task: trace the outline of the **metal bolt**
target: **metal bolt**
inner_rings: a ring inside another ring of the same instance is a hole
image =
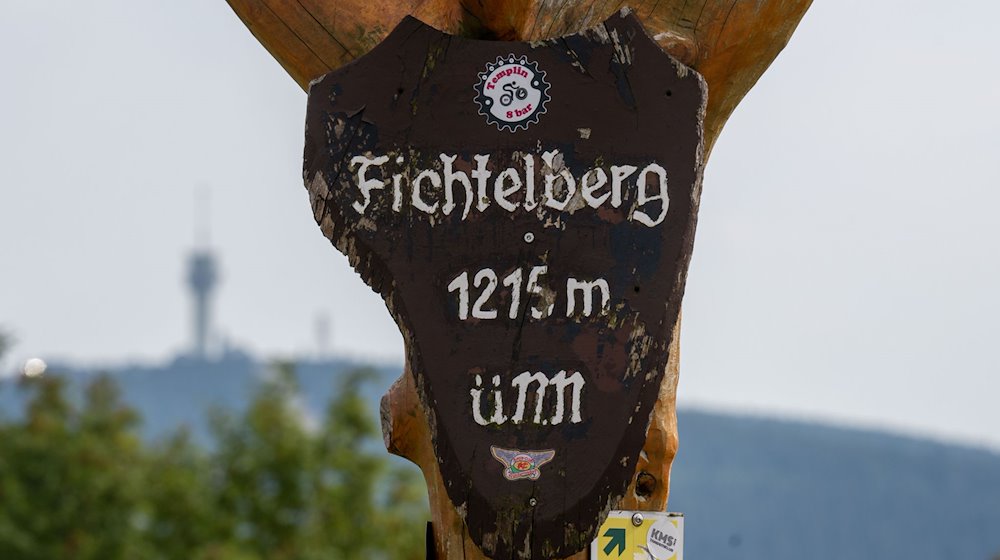
[[[526,233],[525,233],[523,238],[525,242],[529,244],[533,242],[535,237],[533,233],[529,232],[528,232]]]
[[[537,505],[537,499],[533,497],[532,496],[529,500],[529,504],[532,508],[533,507]]]
[[[638,527],[642,525],[644,519],[641,513],[634,513],[631,518],[632,524],[637,527]]]

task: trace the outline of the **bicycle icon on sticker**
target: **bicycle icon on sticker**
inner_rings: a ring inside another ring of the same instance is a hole
[[[502,85],[502,89],[506,92],[500,98],[500,102],[504,107],[509,106],[514,102],[515,98],[518,100],[523,100],[527,98],[528,92],[526,88],[518,86],[511,83]]]

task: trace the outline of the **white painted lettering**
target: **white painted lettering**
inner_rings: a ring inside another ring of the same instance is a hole
[[[441,154],[440,159],[444,165],[443,169],[445,196],[446,203],[442,208],[443,213],[449,216],[455,207],[453,187],[456,181],[463,185],[465,196],[465,203],[462,217],[462,221],[466,219],[470,211],[474,196],[472,185],[468,175],[462,171],[454,171],[453,165],[458,156]]]
[[[538,382],[535,399],[536,405],[534,420],[535,425],[541,423],[542,408],[545,392],[549,382],[547,377],[543,373],[539,372],[533,373],[525,371],[512,380],[512,385],[518,388],[518,397],[515,412],[511,419],[515,424],[519,424],[523,421],[527,398],[527,393],[529,385],[533,382]]]
[[[412,194],[412,203],[415,208],[428,214],[433,214],[438,209],[438,203],[436,200],[433,205],[429,205],[422,199],[421,190],[422,184],[425,179],[429,179],[435,191],[439,191],[441,187],[441,179],[438,173],[433,170],[423,170],[416,178],[413,185]]]
[[[551,419],[550,423],[554,425],[560,424],[563,420],[565,409],[564,403],[565,399],[565,390],[568,386],[572,386],[571,422],[579,424],[582,420],[580,409],[581,394],[586,381],[579,372],[574,372],[571,376],[567,377],[567,371],[560,371],[549,383],[555,387],[556,393],[556,409]]]
[[[508,200],[507,197],[515,193],[522,188],[522,182],[515,169],[509,168],[499,174],[495,182],[494,191],[494,199],[500,207],[509,212],[514,212],[517,208],[517,204]],[[508,188],[503,187],[506,182],[510,182],[512,186]]]
[[[544,303],[545,291],[544,287],[540,283],[540,277],[547,273],[548,266],[534,266],[529,274],[527,285],[527,291],[530,295],[535,296],[540,303]],[[554,302],[551,302],[539,309],[537,304],[532,306],[531,311],[532,317],[536,319],[542,319],[551,315],[554,307]]]
[[[622,192],[623,188],[623,182],[637,170],[637,167],[630,165],[611,165],[612,179],[612,206],[617,209],[621,206],[623,198]]]
[[[567,278],[567,307],[566,316],[570,317],[574,315],[576,307],[576,293],[580,291],[583,301],[582,315],[586,317],[592,316],[593,312],[593,293],[594,289],[600,289],[602,297],[601,312],[605,310],[610,302],[610,289],[607,281],[603,279],[599,279],[592,281],[581,281],[574,278]]]
[[[520,304],[521,286],[523,279],[522,269],[518,268],[504,278],[503,283],[504,287],[510,287],[511,301],[508,317],[511,319],[516,319],[520,311]]]
[[[475,375],[475,387],[469,390],[472,398],[472,411],[474,420],[478,425],[485,426],[491,423],[483,417],[481,409],[482,379],[480,375]]]
[[[460,320],[465,320],[468,318],[469,306],[469,281],[467,272],[464,272],[458,276],[449,284],[448,289],[449,292],[459,291],[459,296],[458,315]]]
[[[582,196],[589,206],[596,209],[605,203],[611,195],[609,191],[595,198],[594,194],[607,184],[607,174],[603,169],[598,167],[587,171],[583,176],[581,181],[582,189]],[[591,175],[596,175],[596,180],[591,182]]]
[[[487,183],[492,174],[487,168],[489,160],[489,155],[474,155],[476,163],[476,167],[472,172],[472,177],[477,181],[477,194],[476,207],[479,212],[485,211],[490,206],[487,194]]]
[[[509,420],[515,424],[531,423],[537,425],[559,425],[565,422],[576,424],[583,422],[582,405],[583,392],[587,382],[579,371],[570,372],[562,370],[551,378],[542,372],[525,371],[512,378],[509,389],[517,391],[513,416],[507,417],[504,411],[503,389],[501,387],[501,377],[495,374],[492,379],[493,411],[488,419],[483,413],[483,407],[488,405],[482,397],[484,392],[482,375],[474,375],[474,385],[470,390],[473,420],[479,425],[502,425]],[[555,391],[555,402],[553,407],[550,399],[546,402],[546,395],[551,388]],[[528,417],[529,400],[533,400],[534,406],[533,414]],[[571,389],[568,398],[566,389]]]
[[[478,272],[474,279],[475,288],[479,288],[483,282],[487,282],[485,287],[476,301],[472,309],[472,317],[479,319],[496,319],[498,315],[497,309],[483,309],[483,306],[486,304],[498,285],[498,278],[495,272],[490,269],[483,269]]]
[[[363,214],[370,211],[376,191],[387,187],[387,181],[370,177],[374,167],[392,179],[392,212],[403,212],[407,198],[414,209],[429,216],[439,211],[449,217],[462,203],[462,220],[466,220],[472,211],[485,212],[494,200],[506,213],[533,212],[540,206],[556,211],[568,211],[578,189],[586,207],[597,211],[608,204],[614,208],[620,208],[627,198],[633,202],[627,220],[649,227],[659,226],[665,220],[669,204],[667,186],[668,180],[665,168],[656,162],[649,163],[636,175],[637,167],[632,165],[595,166],[585,171],[578,177],[566,166],[563,155],[556,149],[541,152],[542,165],[540,171],[536,165],[536,155],[519,153],[521,164],[501,169],[492,169],[489,154],[476,154],[470,171],[462,171],[456,154],[439,154],[440,168],[419,170],[414,179],[402,156],[394,156],[395,169],[381,169],[389,160],[388,156],[354,156],[349,167],[357,170],[353,176],[361,198],[351,204],[357,212]],[[539,220],[548,220],[547,212],[536,212]],[[539,173],[542,180],[542,193],[538,192]],[[404,191],[406,186],[411,187],[408,198]],[[464,203],[459,201],[457,191],[464,197]],[[516,196],[523,189],[523,198]]]
[[[640,172],[637,184],[637,191],[636,208],[632,215],[632,219],[646,226],[653,227],[663,222],[666,216],[669,205],[666,170],[661,166],[655,163],[651,163]],[[651,219],[647,213],[638,208],[655,201],[661,201],[659,214],[656,219]],[[650,197],[647,192],[648,186],[647,180],[650,173],[656,174],[658,181],[659,193]]]
[[[545,285],[544,278],[548,272],[548,265],[539,265],[531,268],[524,283],[524,268],[514,269],[503,278],[502,284],[511,303],[507,315],[508,319],[517,320],[526,309],[530,310],[531,318],[538,320],[552,316],[558,294]],[[600,290],[601,300],[598,312],[603,312],[610,304],[610,288],[606,279],[584,280],[568,277],[566,287],[567,306],[566,317],[576,316],[578,298],[582,298],[582,308],[581,317],[589,317],[595,314],[594,291]],[[473,286],[481,290],[472,308],[471,318],[489,320],[498,318],[499,314],[497,308],[486,308],[501,282],[493,268],[482,268],[473,277]],[[447,288],[450,293],[458,292],[458,318],[463,321],[469,319],[470,284],[468,271],[463,271],[453,278]],[[529,299],[522,309],[524,295]]]
[[[535,161],[533,155],[527,154],[523,156],[524,164],[526,188],[526,194],[523,206],[526,211],[533,211],[537,206],[537,201],[535,198]]]
[[[561,154],[556,150],[545,152],[541,155],[546,167],[545,180],[545,205],[560,211],[565,210],[576,191],[576,180],[565,166]],[[556,195],[556,189],[559,184],[564,186],[565,191],[563,200],[557,200]],[[558,166],[558,177],[553,174]]]
[[[364,203],[356,201],[351,205],[358,213],[363,214],[371,202],[371,191],[375,189],[381,189],[385,187],[386,182],[381,180],[373,179],[367,179],[366,175],[369,167],[373,166],[380,166],[388,161],[388,157],[383,155],[378,157],[372,158],[365,156],[357,156],[353,157],[350,163],[351,167],[359,165],[357,173],[357,186],[361,193]]]

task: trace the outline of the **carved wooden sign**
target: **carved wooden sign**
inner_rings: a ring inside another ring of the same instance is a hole
[[[609,510],[621,499],[633,475],[669,355],[670,338],[679,310],[694,234],[702,170],[702,122],[706,93],[702,77],[665,54],[648,36],[636,18],[624,12],[581,34],[535,43],[473,40],[447,35],[408,17],[373,51],[312,83],[309,94],[304,173],[317,223],[368,284],[382,296],[405,338],[410,366],[433,431],[434,448],[449,497],[484,553],[495,558],[560,558],[585,548]]]

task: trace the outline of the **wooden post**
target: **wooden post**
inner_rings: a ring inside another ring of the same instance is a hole
[[[601,23],[621,6],[593,1],[576,2],[436,0],[373,3],[369,0],[227,0],[249,29],[304,89],[315,79],[347,63],[375,47],[404,16],[411,15],[440,30],[453,35],[507,40],[528,41],[572,34]],[[709,92],[704,124],[706,158],[730,114],[787,42],[812,0],[641,0],[630,6],[656,41],[668,53],[703,74]],[[449,500],[431,443],[431,429],[409,365],[382,400],[381,413],[386,449],[416,463],[423,471],[428,488],[438,558],[485,558],[469,536],[461,517]],[[668,503],[670,467],[678,446],[675,403],[679,369],[679,314],[669,353],[670,357],[632,482],[619,509],[663,511]],[[586,559],[586,550],[571,558]]]

